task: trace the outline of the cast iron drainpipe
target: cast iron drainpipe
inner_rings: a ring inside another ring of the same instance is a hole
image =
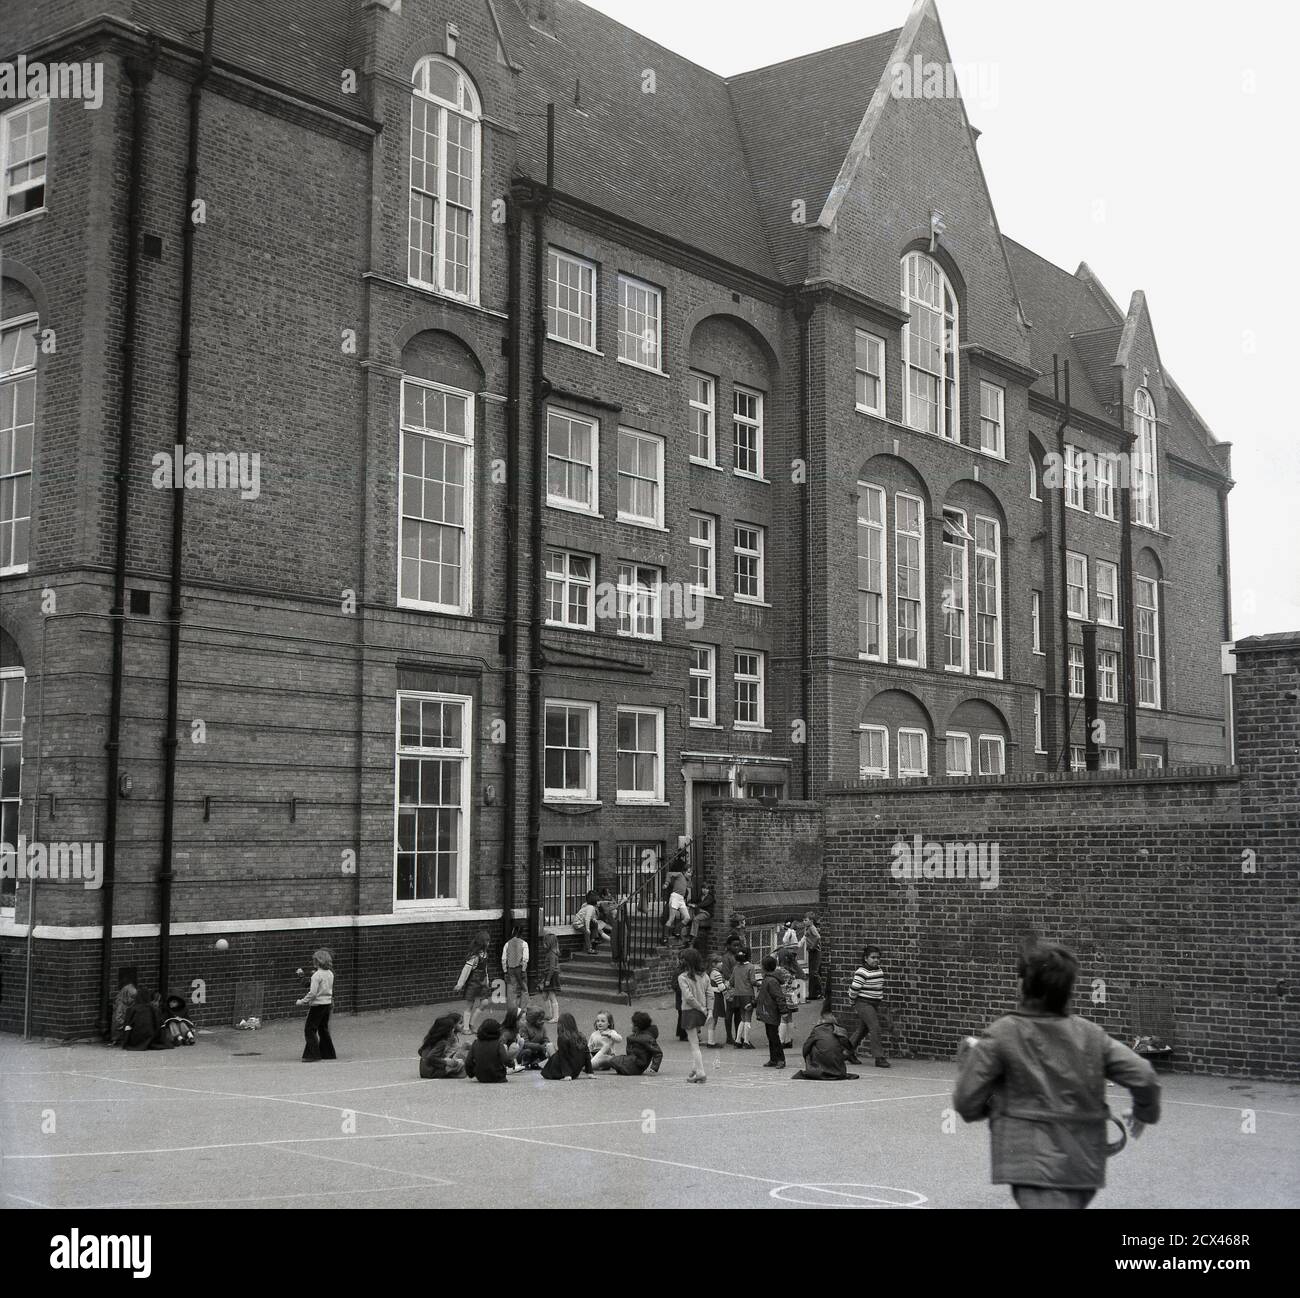
[[[212,68],[215,0],[206,0],[202,61],[190,89],[183,243],[181,314],[178,347],[176,422],[173,452],[183,463],[174,465],[171,574],[170,585],[167,713],[163,742],[165,761],[161,854],[159,870],[159,943],[158,988],[168,995],[171,890],[173,877],[174,807],[176,779],[180,640],[183,589],[184,493],[182,471],[187,432],[192,323],[194,241],[195,226],[192,218],[197,192],[200,113],[203,89]]]
[[[507,212],[508,258],[508,316],[506,472],[509,484],[506,519],[506,600],[503,656],[505,664],[505,706],[508,741],[505,747],[503,777],[503,846],[500,883],[502,906],[502,942],[508,941],[513,925],[515,872],[518,751],[523,728],[518,723],[518,674],[517,670],[519,603],[518,579],[519,511],[523,457],[520,450],[522,333],[520,317],[522,294],[522,212],[519,192],[510,193]]]
[[[144,146],[147,117],[145,91],[153,75],[156,53],[152,48],[147,56],[130,55],[124,62],[132,97],[124,303],[118,463],[115,476],[116,496],[114,590],[111,612],[111,673],[109,727],[106,745],[106,797],[98,1031],[107,1039],[111,1035],[112,955],[115,861],[119,807],[120,753],[124,668],[124,649],[129,519],[129,487],[132,452],[132,427],[135,372],[135,351]]]
[[[1062,685],[1063,728],[1061,755],[1061,770],[1068,770],[1071,732],[1070,661],[1069,649],[1068,572],[1065,489],[1066,438],[1071,412],[1070,363],[1066,360],[1063,367],[1064,399],[1063,417],[1057,429],[1057,440],[1062,463],[1062,483],[1058,506],[1058,526],[1060,553],[1060,618],[1062,638],[1061,650],[1063,669]],[[1054,354],[1054,381],[1057,373],[1057,358]]]
[[[809,730],[811,723],[811,627],[813,604],[811,585],[811,535],[812,515],[811,502],[812,480],[809,470],[811,433],[810,427],[811,325],[814,303],[810,296],[797,300],[796,311],[800,333],[800,451],[804,468],[804,484],[800,494],[802,542],[801,551],[801,575],[804,603],[801,633],[801,714],[805,723],[804,742],[802,746],[802,795],[805,802],[812,797],[812,760]]]

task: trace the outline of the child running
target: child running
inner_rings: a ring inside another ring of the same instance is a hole
[[[548,933],[543,936],[539,966],[539,978],[538,991],[545,996],[547,1008],[547,1022],[554,1023],[558,1021],[559,1013],[558,992],[561,988],[559,969],[559,946],[558,937],[553,933]]]
[[[600,1061],[593,1061],[593,1068],[598,1071],[609,1071],[622,1076],[632,1076],[658,1073],[662,1060],[662,1051],[658,1043],[658,1028],[653,1023],[649,1014],[644,1011],[635,1011],[631,1017],[632,1032],[625,1041],[626,1053],[618,1056],[604,1056]]]
[[[599,1067],[600,1063],[615,1056],[615,1047],[623,1043],[624,1039],[621,1034],[616,1031],[613,1016],[609,1012],[603,1011],[596,1015],[593,1025],[593,1031],[588,1040],[588,1048],[592,1056],[592,1068]]]
[[[700,1030],[709,1017],[709,1006],[712,996],[709,980],[705,974],[703,957],[695,947],[686,947],[682,953],[682,971],[678,977],[682,1000],[681,1022],[691,1049],[692,1065],[686,1081],[702,1083],[706,1081],[701,1045]]]
[[[1069,1007],[1079,963],[1071,951],[1055,943],[1039,943],[1019,959],[1020,1008],[996,1020],[981,1039],[968,1039],[961,1055],[952,1105],[966,1122],[990,1119],[993,1184],[1009,1184],[1017,1206],[1027,1209],[1084,1209],[1105,1182],[1108,1079],[1131,1090],[1134,1107],[1126,1125],[1134,1138],[1160,1118],[1160,1089],[1153,1066],[1095,1024],[1072,1014]]]
[[[860,1021],[850,1040],[852,1062],[857,1062],[857,1051],[865,1036],[877,1067],[888,1068],[891,1064],[884,1054],[880,1017],[884,1001],[885,975],[880,962],[880,947],[868,944],[863,951],[861,964],[856,971],[848,993],[851,1006],[856,1010]]]
[[[593,1075],[592,1060],[588,1046],[581,1036],[574,1016],[569,1012],[560,1015],[557,1027],[556,1049],[541,1069],[542,1077],[547,1080],[576,1079],[582,1074]]]

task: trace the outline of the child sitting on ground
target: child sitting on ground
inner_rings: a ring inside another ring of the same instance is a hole
[[[592,1076],[592,1059],[588,1048],[581,1036],[574,1016],[570,1013],[563,1013],[558,1020],[556,1048],[541,1070],[543,1078],[548,1080],[575,1079],[584,1072]]]
[[[802,1047],[804,1066],[792,1076],[796,1079],[813,1080],[857,1080],[859,1075],[848,1073],[845,1060],[850,1048],[848,1034],[838,1023],[828,1003],[823,1006],[820,1018]]]
[[[598,1062],[606,1058],[613,1058],[615,1054],[615,1047],[623,1042],[624,1038],[615,1029],[613,1016],[608,1012],[602,1011],[596,1015],[593,1026],[593,1031],[588,1040],[588,1048],[592,1056],[593,1067],[597,1066]]]
[[[496,1020],[490,1017],[483,1020],[478,1030],[476,1040],[470,1048],[465,1063],[465,1075],[481,1083],[504,1083],[507,1079],[507,1051],[501,1040],[501,1024]]]
[[[519,1048],[519,1039],[521,1027],[520,1022],[521,1011],[514,1006],[507,1010],[502,1022],[501,1040],[507,1051],[507,1059],[512,1071],[522,1071],[522,1067],[517,1060]]]
[[[185,1016],[186,1003],[180,996],[173,994],[167,998],[167,1016],[162,1025],[162,1033],[170,1045],[177,1046],[184,1045],[189,1047],[197,1043],[193,1022]]]
[[[632,1076],[658,1072],[662,1061],[662,1051],[658,1043],[658,1028],[652,1022],[649,1014],[644,1011],[636,1011],[631,1015],[632,1033],[625,1041],[626,1053],[619,1056],[607,1057],[592,1066],[600,1071],[611,1071],[617,1075]]]
[[[161,994],[157,992],[149,993],[142,990],[127,1012],[124,1025],[124,1047],[129,1050],[165,1049],[171,1046],[170,1040],[164,1038],[161,1029]]]
[[[128,982],[119,991],[114,1001],[112,1024],[112,1045],[124,1045],[126,1038],[125,1024],[128,1014],[138,997],[138,990],[134,984]]]
[[[535,1069],[540,1068],[549,1053],[549,1040],[545,1027],[543,1009],[533,1006],[526,1011],[524,1022],[519,1033],[516,1063],[524,1068]]]
[[[426,1079],[450,1079],[465,1076],[467,1049],[459,1044],[458,1029],[462,1018],[461,1014],[453,1012],[440,1016],[430,1028],[419,1050],[419,1077]]]

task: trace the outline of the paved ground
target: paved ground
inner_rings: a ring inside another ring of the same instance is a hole
[[[687,1086],[688,1050],[673,1040],[671,1004],[660,998],[645,1004],[660,1025],[667,1057],[659,1077],[546,1083],[534,1073],[514,1074],[504,1087],[417,1079],[415,1050],[438,1009],[338,1017],[334,1025],[341,1061],[303,1067],[299,1024],[279,1021],[257,1032],[206,1033],[195,1048],[146,1054],[0,1038],[0,1197],[4,1206],[440,1207],[677,1206],[686,1201],[717,1206],[1008,1207],[1008,1192],[988,1184],[987,1129],[947,1118],[952,1068],[944,1063],[897,1061],[890,1071],[864,1067],[859,1082],[822,1084],[794,1081],[790,1073],[761,1068],[766,1051],[706,1051],[707,1085]],[[1300,1203],[1300,1086],[1174,1076],[1166,1079],[1166,1119],[1110,1163],[1110,1184],[1096,1202],[1099,1207],[1293,1207]],[[570,1003],[585,1027],[596,1006]],[[796,1038],[801,1041],[814,1012],[804,1009]],[[1126,1111],[1122,1091],[1111,1108]]]

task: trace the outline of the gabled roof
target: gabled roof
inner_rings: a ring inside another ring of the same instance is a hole
[[[1110,367],[1116,358],[1124,321],[1107,306],[1105,296],[1097,292],[1089,278],[1072,274],[1011,239],[1003,237],[1023,309],[1031,325],[1030,340],[1032,364],[1044,375],[1033,385],[1035,390],[1051,394],[1053,355],[1071,364],[1071,404],[1080,411],[1114,422],[1114,411],[1106,409],[1115,401],[1115,379]]]
[[[804,279],[806,266],[807,228],[819,219],[898,40],[898,29],[732,77],[727,82],[752,170],[759,211],[779,278],[788,282]],[[791,206],[797,201],[804,202],[806,225],[795,223]]]
[[[547,31],[531,26],[513,0],[498,11],[509,32],[511,57],[524,66],[519,85],[520,163],[528,175],[541,180],[545,173],[545,126],[542,114],[548,101],[556,104],[555,189],[769,278],[773,272],[739,128],[725,80],[576,0],[547,0]],[[649,90],[646,73],[653,74],[653,88]]]

